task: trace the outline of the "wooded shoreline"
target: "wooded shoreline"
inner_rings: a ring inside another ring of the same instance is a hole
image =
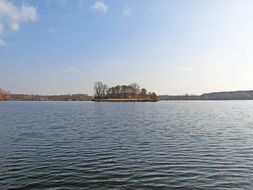
[[[148,95],[147,93],[145,98],[141,97],[141,95],[136,95],[135,97],[130,94],[134,92],[124,91],[125,94],[119,94],[119,99],[117,93],[117,88],[109,90],[109,96],[106,98],[101,97],[96,99],[95,96],[90,96],[86,94],[79,94],[57,95],[47,95],[17,94],[13,94],[7,91],[0,89],[0,101],[83,101],[106,102],[145,102],[168,101],[194,101],[217,100],[253,100],[253,90],[243,91],[238,91],[218,92],[208,93],[200,95],[165,95],[153,96],[153,99],[149,98],[152,94]],[[145,92],[143,89],[143,94]]]

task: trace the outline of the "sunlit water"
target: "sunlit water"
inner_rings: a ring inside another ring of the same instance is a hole
[[[49,190],[70,189],[187,189],[191,190],[201,189],[205,190],[210,189],[216,190],[231,189],[253,189],[253,101],[184,101],[180,102],[128,103],[63,102],[0,102],[0,190],[8,189],[33,190],[45,189]]]

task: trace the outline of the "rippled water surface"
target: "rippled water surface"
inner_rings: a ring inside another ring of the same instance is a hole
[[[253,101],[193,101],[183,102],[131,103],[60,102],[0,102],[0,190],[10,189],[31,190],[44,189],[50,190],[69,189],[194,189],[212,189],[216,190],[231,189],[253,189]]]

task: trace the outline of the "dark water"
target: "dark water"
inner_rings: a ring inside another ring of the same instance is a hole
[[[243,189],[253,189],[253,101],[221,101],[205,102],[169,102],[147,103],[103,103],[81,102],[0,102],[0,190],[10,189],[31,190],[46,189],[50,190],[71,189],[187,189],[212,189],[217,190],[232,189],[236,190]]]

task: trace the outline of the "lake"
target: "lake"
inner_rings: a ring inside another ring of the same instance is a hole
[[[181,189],[193,190],[201,189],[205,190],[209,189],[218,190],[232,189],[237,190],[253,188],[253,101],[160,101],[162,102],[132,103],[65,102],[0,102],[0,189],[40,190],[96,189]]]

